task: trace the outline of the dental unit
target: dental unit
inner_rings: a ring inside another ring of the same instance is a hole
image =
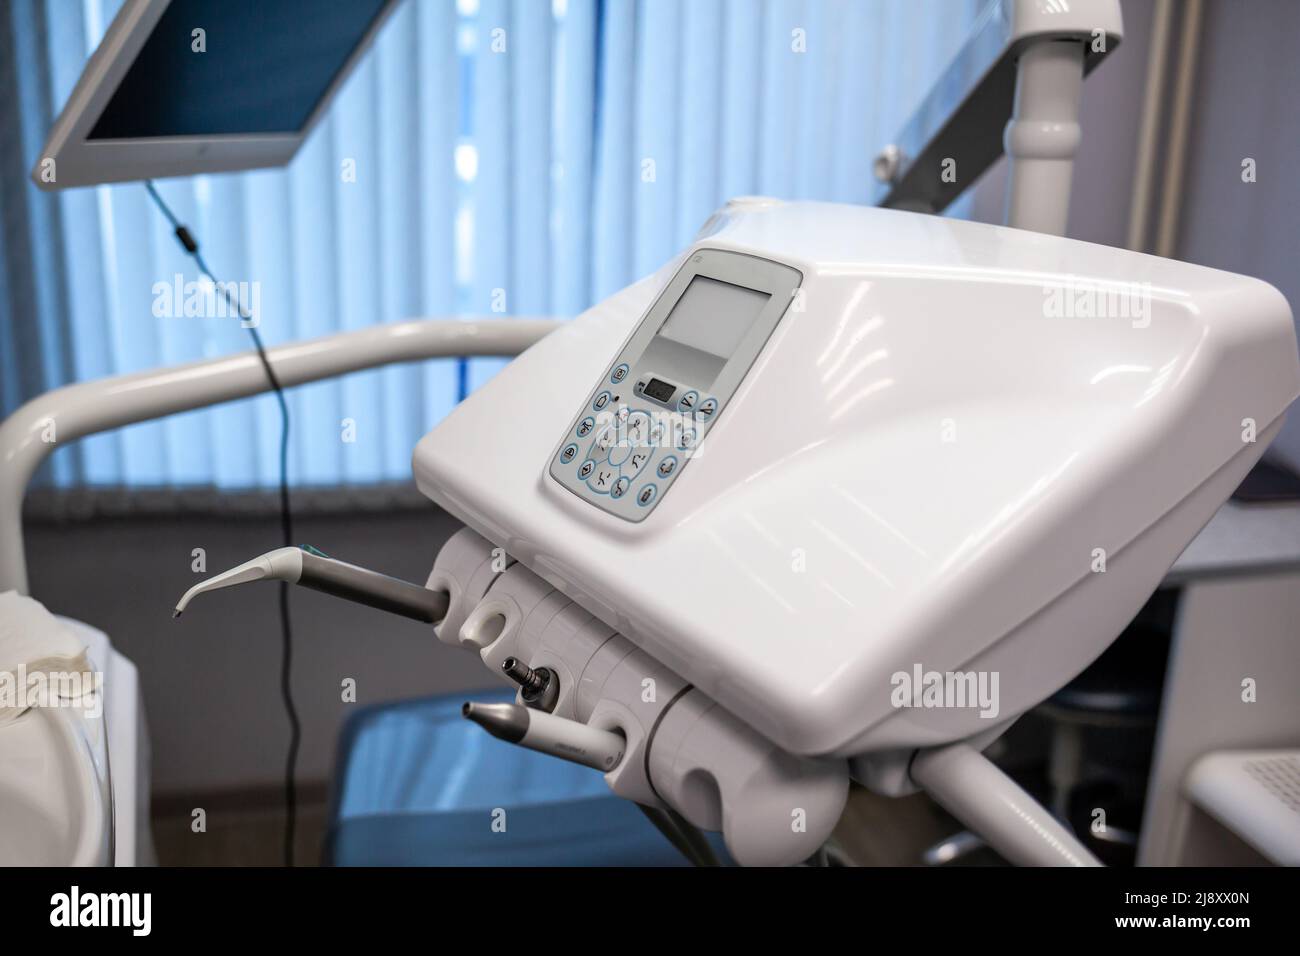
[[[605,775],[614,792],[647,806],[667,806],[698,828],[721,831],[739,863],[793,863],[812,857],[838,821],[851,778],[887,795],[923,787],[1017,862],[1094,862],[1080,843],[978,752],[1098,656],[1151,594],[1174,559],[1257,460],[1300,388],[1291,312],[1278,292],[1258,280],[1040,234],[888,210],[814,203],[735,203],[720,212],[694,245],[652,278],[619,293],[535,345],[470,397],[417,445],[413,463],[419,489],[466,525],[440,552],[424,589],[447,602],[436,629],[440,641],[478,653],[493,674],[529,678],[518,703],[539,706],[537,673],[547,674],[544,712],[624,739],[627,752]],[[1110,291],[1150,282],[1146,317],[1056,317],[1045,304],[1056,290],[1087,284]],[[997,708],[970,699],[924,708],[894,690],[919,668],[951,675],[996,675]],[[1257,440],[1242,440],[1245,421],[1257,422]]]
[[[440,643],[478,656],[492,675],[517,691],[515,704],[466,703],[464,717],[499,738],[595,768],[614,793],[678,824],[677,835],[690,844],[690,828],[719,832],[741,865],[791,865],[816,857],[842,816],[851,781],[890,797],[924,790],[1014,864],[1098,865],[1078,837],[981,753],[1020,717],[1076,677],[1122,632],[1187,546],[1261,456],[1300,391],[1300,365],[1290,307],[1278,291],[1256,279],[1062,237],[1082,78],[1105,56],[1086,45],[1098,33],[1120,42],[1118,3],[1084,3],[1048,16],[1031,3],[1004,2],[959,57],[963,96],[946,110],[929,103],[879,167],[892,188],[883,208],[742,196],[724,205],[672,261],[565,324],[517,333],[521,353],[417,443],[411,464],[419,491],[465,526],[443,544],[424,583],[403,581],[302,548],[278,548],[193,586],[177,602],[176,617],[201,593],[259,581],[288,581],[429,624]],[[987,116],[1007,117],[1010,228],[936,217],[960,190],[921,172],[932,157],[961,154],[968,183],[1002,152],[1004,131]],[[495,346],[462,333],[429,354],[485,354]],[[237,394],[252,394],[259,370],[245,361]]]

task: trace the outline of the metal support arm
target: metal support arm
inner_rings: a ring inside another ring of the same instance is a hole
[[[1100,866],[1099,862],[1066,827],[985,756],[969,744],[959,743],[919,752],[912,762],[911,777],[940,804],[1013,864],[1031,866]]]
[[[1044,3],[1039,0],[988,0],[966,42],[892,144],[884,148],[875,162],[875,176],[891,187],[881,206],[916,211],[941,212],[987,170],[1005,151],[1011,160],[1006,224],[1059,235],[1064,232],[1073,159],[1079,140],[1079,95],[1082,81],[1123,39],[1120,0],[1072,0],[1068,3]]]
[[[1056,235],[1065,235],[1074,159],[1081,139],[1079,113],[1084,64],[1084,45],[1078,41],[1039,42],[1026,49],[1018,60],[1014,110],[1004,132],[1004,148],[1009,160],[1005,218],[1006,225]]]

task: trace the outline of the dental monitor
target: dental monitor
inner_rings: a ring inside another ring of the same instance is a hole
[[[351,0],[322,7],[318,0],[278,0],[272,3],[236,3],[225,0],[125,0],[52,128],[32,172],[32,181],[45,190],[103,183],[280,166],[292,159],[399,0]]]

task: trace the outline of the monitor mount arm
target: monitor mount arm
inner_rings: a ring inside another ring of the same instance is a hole
[[[982,12],[968,40],[892,144],[885,147],[875,159],[874,174],[891,187],[881,203],[884,207],[940,213],[1005,153],[1010,157],[1004,221],[1006,225],[1057,235],[1065,233],[1074,156],[1081,138],[1079,106],[1082,81],[1123,38],[1119,0],[1078,0],[1067,7],[1024,0],[993,0]]]

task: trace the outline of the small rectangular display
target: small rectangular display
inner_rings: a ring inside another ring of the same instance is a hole
[[[724,359],[731,356],[771,298],[770,294],[697,274],[682,294],[658,334],[667,339]]]
[[[675,390],[675,386],[669,383],[652,377],[643,389],[643,394],[661,403],[667,403],[672,396]]]

